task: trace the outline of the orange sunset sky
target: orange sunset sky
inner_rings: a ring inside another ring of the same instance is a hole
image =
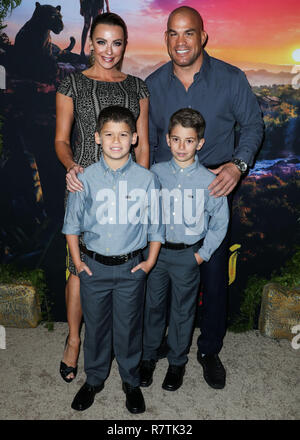
[[[111,10],[121,15],[127,23],[129,32],[129,44],[126,56],[133,62],[139,62],[143,56],[148,62],[152,59],[153,63],[168,59],[165,48],[163,38],[167,17],[171,10],[180,5],[187,5],[197,8],[203,17],[205,28],[209,35],[209,39],[206,49],[211,55],[241,67],[259,68],[259,64],[282,65],[298,64],[292,55],[295,50],[300,48],[300,0],[191,0],[187,2],[179,0],[109,0]],[[52,34],[52,41],[62,48],[67,47],[70,35],[76,37],[76,45],[73,51],[79,53],[80,49],[80,42],[83,20],[79,12],[79,0],[41,0],[40,4],[60,5],[65,27],[62,33],[58,35]],[[23,0],[22,4],[7,18],[7,25],[6,32],[13,43],[16,33],[31,16],[35,7],[35,0]]]

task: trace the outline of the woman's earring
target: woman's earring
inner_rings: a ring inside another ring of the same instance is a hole
[[[94,55],[94,51],[92,48],[90,52],[89,62],[90,66],[93,66],[95,61]]]

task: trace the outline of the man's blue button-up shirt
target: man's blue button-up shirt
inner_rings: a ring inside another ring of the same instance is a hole
[[[181,81],[173,74],[173,65],[171,61],[159,68],[145,80],[150,93],[149,129],[150,147],[150,163],[170,160],[172,156],[165,137],[168,130],[168,126],[171,115],[180,108],[192,108],[200,111],[206,121],[205,138],[205,144],[198,153],[199,161],[206,166],[215,166],[230,161],[234,158],[242,159],[249,165],[253,164],[254,157],[261,143],[263,131],[263,123],[261,111],[256,98],[252,91],[244,73],[236,67],[209,56],[205,50],[203,63],[199,72],[194,75],[194,80],[187,92]],[[237,122],[240,128],[239,140],[235,149],[235,126]]]
[[[164,222],[166,225],[166,241],[176,243],[193,244],[204,238],[203,244],[198,251],[199,255],[207,262],[213,253],[219,246],[225,237],[227,230],[229,218],[229,213],[227,199],[226,197],[215,198],[209,194],[208,186],[216,176],[200,164],[196,155],[195,162],[186,168],[181,168],[172,158],[170,161],[154,164],[150,169],[157,175],[162,187],[161,191],[163,203]]]
[[[84,243],[89,250],[109,256],[126,254],[145,247],[148,241],[159,241],[164,243],[165,227],[162,222],[162,216],[161,203],[159,195],[160,184],[156,176],[148,170],[137,164],[129,157],[128,161],[120,168],[114,171],[108,165],[102,156],[98,162],[86,168],[83,174],[77,174],[84,186],[84,190],[80,192],[69,193],[62,232],[66,234],[77,235],[83,234]]]

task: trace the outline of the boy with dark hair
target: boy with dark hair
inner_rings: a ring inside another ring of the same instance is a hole
[[[143,350],[143,359],[140,370],[141,386],[148,387],[152,382],[153,372],[158,358],[157,352],[164,334],[166,321],[168,285],[171,281],[171,301],[167,343],[170,349],[167,355],[169,367],[162,386],[164,390],[175,391],[182,385],[195,316],[197,295],[199,291],[200,276],[199,265],[208,260],[221,243],[226,233],[228,225],[228,207],[226,197],[215,198],[209,195],[208,186],[216,176],[199,163],[196,152],[201,149],[205,141],[203,137],[206,122],[198,111],[187,108],[179,110],[171,116],[167,138],[167,142],[171,150],[173,158],[169,161],[156,164],[150,169],[157,175],[162,187],[164,221],[166,225],[166,240],[162,247],[157,261],[148,278],[145,304]]]
[[[159,192],[159,182],[154,174],[132,161],[130,154],[131,145],[136,143],[137,136],[134,117],[128,108],[116,106],[104,108],[100,113],[95,139],[96,143],[101,145],[102,153],[99,161],[85,169],[83,174],[78,175],[84,186],[83,191],[69,194],[63,228],[73,260],[80,278],[80,294],[85,324],[84,359],[87,380],[75,397],[71,406],[76,410],[83,411],[92,405],[96,393],[102,390],[110,369],[112,348],[115,354],[126,395],[126,408],[133,413],[145,412],[145,403],[141,392],[138,366],[141,358],[142,348],[142,321],[144,297],[144,290],[146,275],[154,265],[161,245],[164,241],[164,230],[161,219],[159,201],[157,197]],[[83,232],[85,246],[80,247],[85,256],[84,261],[80,260],[78,236]],[[142,249],[147,245],[150,241],[150,251],[146,260],[142,262]]]

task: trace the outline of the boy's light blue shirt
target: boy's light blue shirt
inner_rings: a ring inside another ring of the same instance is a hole
[[[226,197],[215,198],[209,195],[208,186],[216,176],[199,163],[197,155],[195,155],[195,162],[186,168],[182,168],[177,164],[173,158],[169,161],[157,163],[151,167],[151,171],[156,174],[161,184],[163,197],[163,207],[164,221],[166,225],[166,241],[176,243],[193,244],[204,238],[203,244],[197,252],[203,260],[208,261],[215,250],[219,247],[225,236],[227,231],[229,218],[229,211]]]
[[[108,166],[103,157],[96,163],[86,168],[83,174],[78,174],[78,178],[84,184],[84,190],[80,192],[69,193],[62,232],[66,234],[79,235],[83,233],[84,243],[89,250],[108,256],[126,254],[145,247],[148,241],[158,241],[164,243],[165,227],[162,223],[162,214],[161,203],[158,196],[160,187],[159,181],[153,173],[134,162],[130,156],[127,162],[120,168],[115,171]]]

